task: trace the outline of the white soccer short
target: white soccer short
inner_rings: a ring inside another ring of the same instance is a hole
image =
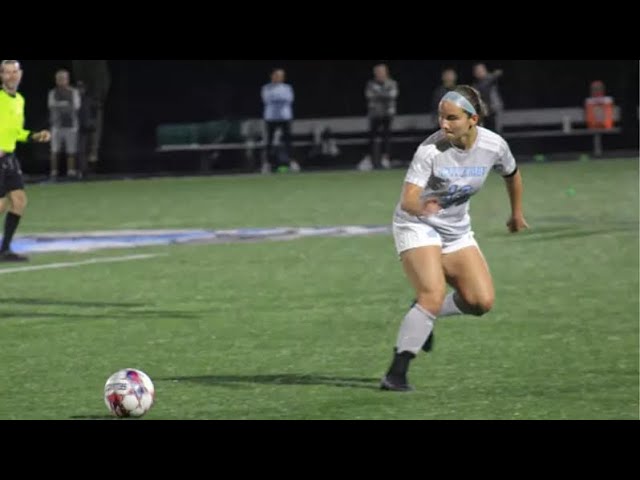
[[[76,155],[78,150],[78,129],[70,128],[61,128],[55,127],[51,129],[50,149],[52,153],[61,153],[63,144],[66,154],[71,155]]]
[[[393,234],[396,248],[398,255],[405,251],[419,247],[430,246],[441,246],[443,254],[448,254],[472,246],[479,247],[474,237],[474,232],[470,231],[457,238],[444,240],[436,230],[427,224],[412,222],[399,222],[393,221]]]

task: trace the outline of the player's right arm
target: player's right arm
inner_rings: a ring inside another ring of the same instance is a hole
[[[435,147],[432,145],[420,145],[416,152],[406,175],[401,198],[401,209],[414,216],[428,216],[438,212],[441,208],[436,197],[430,197],[424,198],[423,193],[431,173],[433,151]]]
[[[428,216],[437,213],[441,208],[436,197],[422,198],[422,195],[424,188],[409,182],[405,182],[402,194],[401,207],[405,212],[415,216]]]

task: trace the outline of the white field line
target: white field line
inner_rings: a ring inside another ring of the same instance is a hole
[[[103,257],[75,262],[64,262],[41,265],[19,267],[0,269],[0,274],[34,271],[49,269],[56,269],[65,268],[102,263],[122,262],[126,261],[147,259],[160,256],[164,256],[164,254],[135,254],[137,255],[132,255],[113,257]]]

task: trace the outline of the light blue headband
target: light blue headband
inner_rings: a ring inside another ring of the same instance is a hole
[[[467,112],[472,115],[476,115],[477,113],[475,109],[469,101],[463,96],[457,92],[453,91],[449,91],[448,93],[444,95],[441,101],[449,101],[457,105]]]

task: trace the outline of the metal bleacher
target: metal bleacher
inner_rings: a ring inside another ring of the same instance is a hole
[[[585,127],[584,108],[580,107],[561,108],[529,109],[503,111],[499,120],[501,127],[501,134],[505,139],[522,138],[593,136],[593,155],[597,157],[602,156],[602,135],[621,134],[621,129],[617,126],[612,129],[589,129]],[[168,126],[158,126],[158,153],[180,152],[217,152],[233,150],[243,150],[248,158],[253,158],[254,153],[264,148],[264,127],[262,119],[247,119],[238,123],[236,135],[227,138],[223,135],[205,138],[189,130],[189,134],[182,138],[174,136],[170,141],[163,141],[161,129]],[[302,119],[295,119],[292,123],[293,147],[306,147],[316,145],[319,141],[324,130],[328,129],[338,145],[362,145],[368,143],[368,131],[369,125],[367,117],[351,116]],[[436,115],[426,113],[420,114],[396,115],[392,125],[392,143],[419,142],[438,128]],[[614,108],[614,122],[618,125],[621,119],[619,106]],[[206,122],[210,129],[215,122]],[[184,124],[193,129],[195,124]]]

